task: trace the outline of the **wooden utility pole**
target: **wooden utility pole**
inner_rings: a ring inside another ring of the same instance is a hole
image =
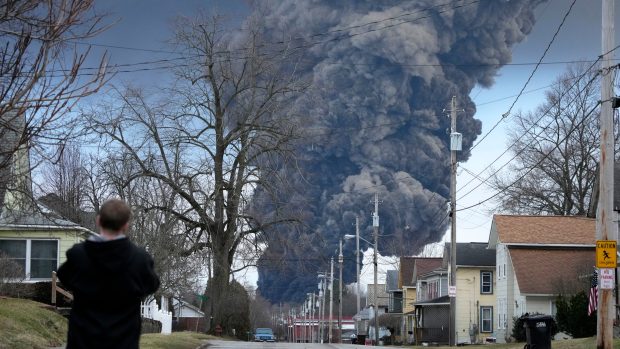
[[[597,240],[617,240],[617,234],[614,229],[612,211],[613,213],[614,149],[613,116],[612,101],[613,86],[612,51],[614,47],[614,0],[602,0],[602,61],[601,65],[602,81],[601,85],[600,142],[600,183],[599,200],[596,224],[596,232]],[[599,287],[599,294],[597,318],[597,349],[613,349],[613,322],[614,312],[612,299],[613,289],[603,289]],[[602,281],[599,277],[599,286]]]
[[[450,287],[456,288],[456,169],[457,165],[456,152],[459,147],[455,143],[456,125],[457,112],[456,97],[453,95],[451,102],[451,111],[450,109],[451,121],[451,177],[450,194],[451,200],[450,205],[451,227],[450,270]],[[456,346],[456,295],[452,295],[450,298],[450,305],[449,340],[450,346]]]
[[[342,343],[342,309],[343,275],[343,264],[342,239],[340,239],[339,252],[339,257],[338,255],[339,263],[339,300],[338,327],[338,343]]]
[[[357,278],[356,293],[357,293],[356,298],[356,312],[359,312],[361,310],[360,291],[360,261],[359,232],[359,216],[356,216],[356,220],[355,224],[356,228],[356,274]],[[356,329],[357,331],[357,327],[356,325]]]
[[[375,193],[375,210],[373,216],[374,247],[373,250],[374,278],[374,302],[375,312],[374,317],[375,339],[375,346],[379,346],[379,333],[378,318],[379,314],[378,297],[378,262],[377,258],[378,252],[378,245],[379,223],[378,207],[379,203],[378,197],[378,193]]]
[[[332,340],[333,314],[333,294],[334,272],[334,259],[332,256],[331,260],[330,265],[331,270],[330,273],[330,283],[329,290],[330,294],[329,313],[329,321],[328,338],[329,338],[328,342],[332,344]]]

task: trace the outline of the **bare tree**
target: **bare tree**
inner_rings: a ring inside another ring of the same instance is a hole
[[[92,37],[103,29],[101,23],[102,17],[92,12],[93,0],[5,0],[0,3],[0,74],[0,140],[0,174],[2,178],[8,178],[13,155],[18,149],[26,147],[43,152],[44,147],[39,145],[59,144],[65,142],[75,124],[70,111],[80,98],[95,93],[105,82],[106,59],[104,54],[97,69],[89,70],[83,66],[89,54],[89,49],[79,50],[78,41]],[[6,180],[0,182],[0,200],[4,195]]]
[[[589,70],[583,65],[573,65],[561,76],[546,94],[546,99],[534,112],[520,113],[515,116],[515,124],[509,136],[509,144],[513,145],[512,150],[514,158],[505,174],[496,175],[493,179],[493,184],[497,190],[501,192],[500,200],[501,208],[514,213],[566,215],[586,215],[593,204],[592,196],[596,175],[599,142],[598,113],[598,84],[595,70]]]
[[[253,329],[261,327],[271,327],[271,311],[272,305],[263,297],[257,292],[253,297],[250,298],[250,323]]]
[[[43,180],[42,188],[43,193],[48,194],[54,193],[62,200],[75,208],[82,208],[85,202],[87,176],[86,178],[85,166],[80,149],[75,145],[64,146],[64,144],[59,146],[58,152],[59,154],[57,161],[48,163],[44,166],[44,170],[42,174]]]
[[[276,175],[282,160],[289,157],[296,134],[296,126],[286,114],[285,103],[302,89],[285,51],[262,52],[263,45],[258,34],[250,29],[241,36],[230,36],[223,28],[220,19],[200,17],[196,19],[181,19],[177,27],[175,44],[188,58],[188,63],[176,70],[177,83],[166,90],[160,99],[146,98],[142,91],[131,89],[119,94],[121,99],[114,107],[102,108],[90,115],[91,129],[111,142],[109,147],[123,147],[124,160],[133,164],[122,177],[126,186],[141,178],[150,178],[157,181],[172,200],[166,206],[157,201],[144,206],[145,211],[157,210],[173,216],[182,227],[184,255],[191,255],[207,248],[212,254],[213,277],[209,280],[207,309],[212,309],[215,323],[225,320],[227,304],[221,301],[228,291],[238,252],[254,253],[254,256],[243,256],[241,269],[251,265],[260,251],[261,233],[267,228],[296,221],[294,217],[281,215],[276,208],[268,215],[260,215],[255,207],[272,203],[252,201],[252,193],[260,188],[266,192],[285,189],[271,187],[262,179]]]

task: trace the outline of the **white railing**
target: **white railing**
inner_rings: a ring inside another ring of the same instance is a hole
[[[148,303],[143,302],[141,306],[141,316],[145,318],[152,319],[158,321],[162,324],[161,334],[170,334],[172,329],[172,313],[163,309],[160,309],[155,300],[151,299]],[[164,304],[164,308],[166,303],[162,302]]]

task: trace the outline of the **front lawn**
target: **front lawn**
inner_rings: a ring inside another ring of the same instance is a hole
[[[28,300],[11,298],[6,298],[0,297],[0,348],[21,349],[39,349],[58,346],[62,345],[66,338],[67,328],[67,320],[63,317],[50,309],[44,304]]]
[[[175,332],[169,335],[155,334],[145,334],[141,336],[140,343],[140,349],[196,349],[208,339],[212,337],[202,333],[188,332]]]

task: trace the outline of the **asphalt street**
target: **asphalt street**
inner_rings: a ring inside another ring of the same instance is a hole
[[[210,340],[205,348],[212,349],[235,349],[239,348],[248,349],[283,349],[287,348],[294,349],[351,349],[355,348],[362,349],[364,346],[348,344],[310,343],[293,343],[281,342],[277,343],[255,342],[244,342],[226,341]],[[400,347],[390,346],[390,348],[406,348],[404,347]]]

